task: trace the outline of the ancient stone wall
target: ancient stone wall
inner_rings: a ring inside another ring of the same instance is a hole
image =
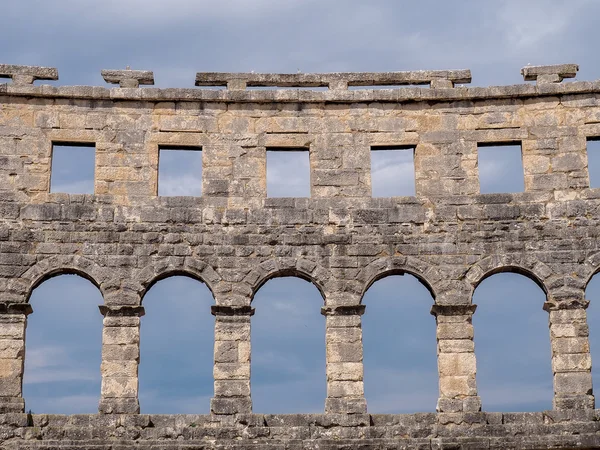
[[[0,75],[13,77],[13,84],[0,84],[0,406],[0,434],[3,448],[142,448],[587,448],[600,447],[598,412],[594,409],[584,287],[600,267],[599,224],[600,189],[589,188],[586,140],[600,136],[600,82],[561,82],[577,73],[576,65],[524,67],[523,76],[537,83],[484,88],[468,88],[470,71],[403,72],[380,74],[197,74],[197,86],[224,86],[223,90],[138,88],[154,81],[151,71],[104,71],[104,78],[120,88],[32,85],[34,79],[56,79],[55,69],[0,65]],[[48,277],[72,272],[91,280],[103,293],[102,393],[97,416],[24,415],[22,384],[28,302],[31,291]],[[529,276],[544,290],[549,317],[554,387],[554,411],[514,414],[482,412],[476,381],[472,293],[488,275],[509,270]],[[142,297],[153,283],[172,274],[186,274],[207,284],[214,296],[215,334],[214,395],[208,416],[147,416],[138,414],[139,317],[143,314]],[[303,416],[251,415],[250,334],[253,295],[269,278],[293,274],[313,282],[323,295],[326,320],[327,393],[323,415]],[[369,415],[363,392],[361,298],[369,286],[380,277],[410,272],[431,290],[437,324],[439,384],[438,414]],[[370,152],[373,146],[414,146],[416,193],[415,197],[372,198]],[[479,194],[478,145],[517,142],[522,148],[525,192],[512,194]],[[160,146],[202,147],[202,197],[157,197],[158,159]],[[94,144],[96,149],[94,195],[50,193],[51,155],[55,143]],[[311,167],[311,198],[266,198],[266,152],[267,148],[307,148]],[[251,90],[250,86],[329,87],[325,90],[287,89]],[[377,84],[394,89],[368,89]]]

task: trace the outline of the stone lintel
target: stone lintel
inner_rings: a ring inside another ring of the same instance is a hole
[[[0,78],[11,78],[14,84],[21,85],[33,84],[34,80],[58,80],[58,72],[56,68],[36,66],[12,65],[0,64]]]
[[[461,70],[433,70],[373,73],[362,72],[338,73],[305,73],[287,74],[265,73],[240,73],[200,72],[196,74],[195,86],[226,86],[230,89],[245,89],[245,87],[324,87],[334,90],[345,90],[349,86],[385,86],[408,85],[427,85],[436,84],[432,87],[451,87],[456,83],[471,83],[471,72],[467,69]]]
[[[211,314],[215,316],[250,316],[254,315],[255,309],[250,306],[231,306],[215,305],[211,305]]]
[[[589,305],[589,300],[578,298],[558,299],[550,298],[543,304],[543,309],[548,312],[552,311],[565,310],[587,309]]]
[[[538,84],[555,83],[559,83],[565,78],[574,78],[579,70],[579,66],[576,64],[562,64],[560,65],[526,66],[521,69],[521,73],[523,76],[525,81],[537,81]]]
[[[115,306],[99,305],[99,309],[102,315],[106,317],[125,317],[123,316],[136,317],[134,316],[140,317],[144,316],[145,310],[143,306]]]
[[[336,316],[363,315],[365,311],[365,305],[352,305],[330,306],[323,306],[321,309],[321,314],[325,316]]]
[[[432,305],[430,313],[436,317],[439,315],[445,316],[464,315],[471,315],[476,311],[477,305],[472,304],[470,305]]]
[[[154,85],[154,76],[152,71],[131,70],[127,69],[128,70],[102,70],[101,73],[103,78],[107,83],[114,84],[118,84],[123,88],[136,88],[140,85]]]
[[[28,303],[8,303],[0,302],[0,314],[21,314],[28,315],[33,312],[32,306]]]

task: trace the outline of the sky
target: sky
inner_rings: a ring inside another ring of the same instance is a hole
[[[0,63],[58,67],[60,78],[54,85],[105,85],[99,71],[129,67],[154,72],[157,87],[193,87],[197,71],[274,72],[388,71],[430,69],[472,69],[473,86],[521,84],[520,68],[528,64],[579,63],[579,80],[600,79],[596,34],[600,3],[596,0],[515,0],[442,2],[431,0],[418,2],[339,0],[172,0],[168,2],[156,0],[22,0],[4,3],[0,23],[4,36]],[[34,312],[29,318],[24,392],[27,408],[37,413],[92,413],[97,411],[100,383],[101,295],[88,280],[66,275],[46,281],[30,297]],[[475,292],[474,303],[479,305],[474,317],[479,391],[485,411],[531,411],[551,408],[552,390],[547,313],[542,310],[545,295],[531,280],[516,274],[497,274],[484,281]],[[268,413],[323,412],[325,396],[324,319],[318,312],[323,300],[314,286],[300,279],[284,278],[268,281],[255,296],[252,324],[252,392],[255,411]],[[213,300],[207,287],[197,281],[179,277],[157,282],[142,301],[147,310],[141,326],[140,399],[142,413],[207,413],[212,392]],[[365,392],[370,413],[434,411],[438,395],[434,317],[428,314],[434,299],[413,276],[385,277],[370,288],[364,299]],[[164,195],[201,195],[201,151],[186,152],[184,161],[171,148],[160,153],[159,194]],[[373,196],[409,195],[414,186],[411,150],[373,152]],[[58,148],[53,161],[52,191],[90,192],[94,153],[87,148],[62,158]],[[272,154],[267,161],[269,195],[310,196],[307,155],[297,152],[298,161],[282,161]],[[482,190],[507,192],[523,190],[518,148],[515,157],[481,159]],[[588,286],[592,358],[600,359],[600,287],[597,277]],[[589,143],[592,184],[600,187],[600,143]],[[600,383],[600,373],[594,368],[595,379]]]

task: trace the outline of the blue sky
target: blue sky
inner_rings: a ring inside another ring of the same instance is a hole
[[[519,69],[526,64],[580,63],[579,79],[600,79],[596,40],[600,3],[595,0],[516,0],[444,2],[425,0],[418,3],[377,0],[367,2],[356,0],[232,0],[219,2],[202,0],[108,0],[101,3],[90,0],[18,1],[4,4],[0,22],[5,38],[0,63],[56,66],[61,80],[49,84],[103,84],[100,69],[126,68],[153,70],[158,87],[192,87],[196,71],[315,72],[338,71],[373,71],[471,68],[475,86],[523,83]],[[101,321],[97,306],[103,302],[97,290],[87,280],[65,275],[48,281],[35,290],[31,300],[34,310],[28,326],[25,389],[27,408],[39,413],[95,412],[98,405]],[[520,275],[498,274],[481,283],[473,300],[479,306],[474,318],[480,394],[486,411],[537,410],[551,407],[552,391],[547,313],[542,310],[544,295],[534,283]],[[435,349],[435,319],[428,313],[433,300],[417,280],[408,275],[385,278],[373,285],[364,298],[365,389],[370,412],[434,411],[438,394]],[[324,318],[318,313],[323,299],[311,284],[294,278],[268,281],[254,300],[252,390],[256,412],[322,412],[325,393],[324,346]],[[144,300],[146,311],[141,330],[140,399],[142,412],[207,412],[212,390],[212,341],[214,318],[209,314],[212,298],[206,286],[189,279],[173,278],[156,283]],[[374,155],[374,195],[387,195],[414,186],[409,158],[383,153]],[[159,185],[167,195],[184,194],[184,188],[200,189],[201,163],[197,155],[187,154],[194,161],[174,161],[160,155],[164,172]],[[491,190],[522,190],[522,172],[517,161],[480,161]],[[294,187],[293,195],[306,195],[307,175],[285,174],[288,165],[272,159],[268,165],[271,190]],[[592,356],[600,362],[600,308],[600,281],[594,279],[588,289]],[[59,172],[53,180],[53,191],[89,190],[89,170]],[[590,159],[590,171],[600,173],[600,160]],[[78,153],[77,168],[85,167],[85,155]]]

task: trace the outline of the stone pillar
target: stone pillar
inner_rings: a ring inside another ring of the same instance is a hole
[[[476,380],[476,359],[474,349],[472,317],[477,305],[434,305],[430,313],[436,317],[437,329],[437,348],[440,395],[437,406],[438,412],[476,412],[481,410],[481,401],[477,393]]]
[[[25,404],[22,395],[22,388],[24,369],[25,345],[25,333],[27,321],[27,315],[32,312],[31,304],[25,303],[12,304],[0,303],[0,413],[24,412]]]
[[[586,313],[589,302],[583,299],[566,302],[548,301],[544,304],[544,310],[549,311],[549,322],[552,356],[552,365],[554,388],[553,408],[558,410],[573,409],[593,409],[595,404],[592,388],[591,361],[588,335],[589,336]]]
[[[215,317],[214,372],[214,396],[211,400],[211,414],[227,415],[251,413],[252,407],[250,388],[251,337],[250,326],[251,317],[254,313],[254,308],[247,306],[227,306],[213,305],[210,310]]]
[[[326,318],[326,360],[327,394],[325,409],[325,413],[348,414],[362,414],[368,412],[364,395],[363,366],[363,351],[361,317],[365,310],[365,305],[353,305],[351,306],[325,306],[320,310]]]
[[[140,413],[138,394],[138,369],[140,358],[140,317],[144,315],[144,308],[140,306],[112,306],[100,305],[100,312],[104,315],[103,324],[102,355],[101,371],[102,381],[99,409],[100,413],[115,414],[123,414]]]

